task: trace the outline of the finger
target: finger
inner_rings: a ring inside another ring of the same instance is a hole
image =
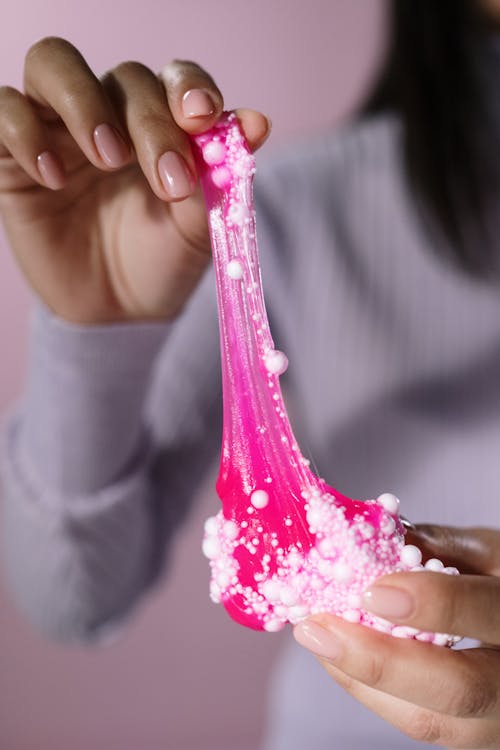
[[[32,179],[40,184],[53,189],[58,189],[64,186],[66,181],[63,167],[59,159],[50,149],[50,138],[44,123],[38,116],[30,102],[16,89],[9,87],[1,87],[0,92],[0,155],[6,156],[10,154]]]
[[[487,643],[500,644],[500,579],[492,576],[450,575],[434,572],[423,571],[418,573],[395,573],[378,579],[363,595],[363,606],[371,612],[396,623],[400,623],[426,631],[455,634],[471,637]]]
[[[399,639],[325,615],[297,625],[294,632],[297,641],[328,661],[334,666],[353,679],[369,687],[407,701],[421,707],[448,715],[465,718],[494,715],[498,710],[498,694],[500,690],[500,679],[497,674],[500,666],[500,656],[494,652],[489,659],[474,656],[472,651],[453,651],[413,640]]]
[[[175,122],[181,130],[192,135],[205,131],[214,125],[223,111],[223,96],[210,75],[197,64],[191,61],[175,60],[164,67],[159,75],[166,92],[169,108]]]
[[[270,135],[272,125],[270,119],[260,112],[251,109],[243,108],[235,109],[235,113],[238,118],[241,127],[246,140],[251,151],[255,151],[260,148]]]
[[[192,135],[200,133],[212,127],[219,118],[223,110],[223,97],[212,77],[196,63],[189,61],[174,60],[162,69],[160,76],[166,91],[169,108],[175,122],[181,130]],[[248,144],[253,151],[259,148],[269,135],[271,127],[270,120],[262,114],[254,110],[241,108],[236,111]]]
[[[500,730],[499,721],[488,719],[466,719],[450,717],[431,710],[422,708],[409,702],[369,687],[345,674],[326,660],[319,658],[320,662],[332,679],[363,705],[415,741],[453,748],[492,747],[492,743],[498,740]]]
[[[112,102],[124,121],[140,165],[153,191],[160,199],[170,201],[182,200],[192,194],[196,185],[196,170],[188,134],[181,129],[172,116],[164,87],[156,75],[148,68],[138,62],[127,62],[119,65],[103,78],[103,86]]]
[[[37,42],[28,52],[25,62],[24,80],[26,95],[41,107],[53,110],[60,118],[89,161],[100,169],[115,169],[121,167],[129,161],[131,153],[127,140],[117,116],[100,83],[76,48],[68,42],[60,38],[49,37]]]
[[[408,537],[418,546],[424,546],[427,552],[440,558],[448,565],[453,565],[459,568],[462,572],[500,575],[500,531],[486,528],[464,528],[448,527],[426,524],[418,524],[414,530],[408,532]]]

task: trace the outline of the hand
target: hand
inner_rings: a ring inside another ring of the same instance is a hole
[[[86,324],[135,319],[171,318],[178,313],[209,262],[210,246],[204,208],[188,136],[211,128],[223,109],[222,95],[209,75],[193,62],[175,61],[167,66],[160,77],[140,63],[124,62],[98,80],[78,51],[68,41],[47,37],[33,46],[25,57],[24,94],[10,87],[0,88],[0,212],[13,250],[32,288],[54,312],[68,321]],[[262,115],[247,109],[236,111],[250,145],[255,150],[267,137],[270,122]]]
[[[466,650],[452,650],[413,640],[398,639],[358,625],[353,625],[331,615],[314,616],[296,626],[294,632],[296,639],[318,656],[321,663],[334,680],[367,707],[414,739],[451,748],[500,748],[500,550],[500,531],[485,529],[458,529],[420,525],[409,540],[421,547],[428,557],[436,556],[448,565],[456,565],[465,575],[453,576],[432,572],[398,573],[382,577],[364,594],[364,607],[393,622],[429,631],[457,634],[477,639],[488,646]]]

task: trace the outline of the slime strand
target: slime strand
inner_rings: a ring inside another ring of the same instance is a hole
[[[278,380],[289,364],[284,353],[274,348],[264,304],[256,238],[253,193],[254,158],[249,151],[234,113],[225,114],[212,130],[194,137],[196,156],[207,210],[215,271],[219,317],[223,396],[223,431],[220,469],[216,487],[223,509],[205,522],[203,550],[211,565],[211,599],[222,603],[234,621],[257,630],[277,631],[314,613],[328,612],[399,637],[413,638],[447,646],[459,639],[447,634],[424,633],[412,628],[395,625],[362,609],[361,594],[378,576],[395,571],[423,570],[421,550],[404,542],[405,531],[399,517],[399,500],[388,492],[373,500],[352,500],[326,484],[312,472],[293,435]],[[459,573],[453,568],[445,568],[439,560],[430,560],[425,568],[450,574]]]

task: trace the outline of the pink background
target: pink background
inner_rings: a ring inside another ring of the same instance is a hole
[[[0,581],[0,748],[7,750],[236,750],[256,749],[265,724],[265,694],[268,674],[284,636],[265,636],[239,628],[208,600],[208,568],[199,551],[202,519],[214,510],[213,476],[201,496],[197,511],[179,536],[170,577],[143,605],[115,642],[100,648],[66,648],[45,642],[19,615]],[[226,98],[227,107],[250,106],[268,113],[274,122],[274,134],[267,148],[336,122],[353,108],[367,85],[383,45],[384,0],[211,0],[150,0],[132,1],[18,0],[3,8],[0,36],[0,84],[20,85],[24,53],[35,40],[48,34],[64,36],[78,46],[98,74],[124,59],[137,59],[158,70],[172,57],[196,59],[213,74]],[[22,389],[29,295],[0,235],[0,408],[3,413]]]

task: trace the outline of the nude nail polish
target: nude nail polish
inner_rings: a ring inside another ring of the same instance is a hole
[[[130,152],[125,142],[116,129],[107,123],[103,123],[96,127],[93,134],[94,142],[99,155],[104,163],[109,167],[114,168],[118,168],[122,166],[127,162]]]
[[[191,89],[184,94],[182,101],[182,108],[184,116],[188,118],[201,117],[205,117],[214,113],[215,109],[214,104],[207,93],[201,89]]]
[[[342,653],[342,648],[340,642],[331,632],[314,622],[309,621],[307,622],[302,622],[295,626],[294,631],[294,636],[298,643],[319,656],[331,660],[339,659]]]
[[[58,158],[52,152],[47,150],[41,153],[37,156],[37,167],[40,175],[43,181],[48,188],[55,190],[62,188],[66,181],[65,172]]]
[[[374,586],[370,589],[364,592],[362,601],[365,608],[371,612],[382,617],[390,619],[392,618],[401,619],[407,618],[413,613],[415,606],[414,600],[410,593],[397,587],[379,585],[381,586]]]
[[[163,154],[158,161],[158,172],[164,188],[168,196],[173,199],[180,199],[186,197],[191,193],[194,186],[194,181],[184,160],[180,155],[173,151],[168,151]]]

